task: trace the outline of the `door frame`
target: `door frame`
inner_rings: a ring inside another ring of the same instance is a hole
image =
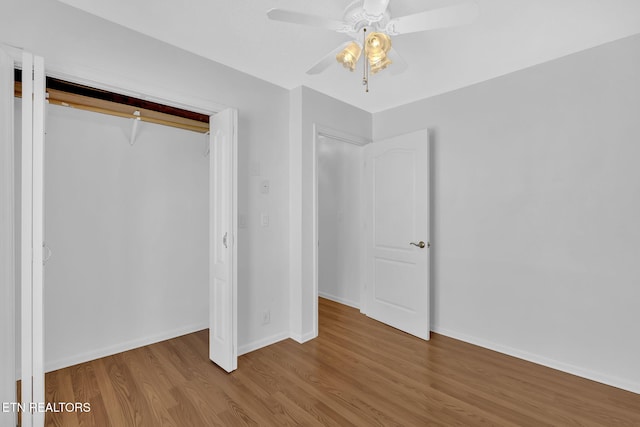
[[[313,289],[312,293],[313,301],[313,329],[314,337],[318,337],[318,300],[319,296],[318,281],[319,268],[318,249],[319,239],[318,224],[319,220],[318,183],[318,158],[317,151],[320,137],[325,137],[354,145],[363,147],[372,142],[370,139],[354,135],[317,123],[313,123],[312,160],[312,174],[313,178],[312,189],[312,265]],[[365,287],[364,282],[360,284],[361,289],[360,296],[360,312],[366,313],[364,294]]]

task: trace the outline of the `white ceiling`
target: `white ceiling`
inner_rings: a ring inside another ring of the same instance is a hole
[[[387,69],[371,78],[370,93],[364,93],[359,70],[351,73],[337,63],[320,75],[308,76],[304,72],[339,44],[347,40],[346,36],[326,30],[267,20],[266,13],[270,8],[281,8],[341,19],[343,10],[352,0],[186,0],[59,0],[65,3],[186,50],[289,89],[304,85],[371,112],[375,112],[463,87],[640,32],[640,0],[477,0],[480,10],[480,17],[472,25],[392,37],[393,45],[409,65],[408,71],[394,77]],[[390,0],[392,18],[460,2],[459,0]]]

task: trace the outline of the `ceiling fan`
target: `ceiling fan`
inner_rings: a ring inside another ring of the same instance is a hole
[[[474,0],[400,17],[393,18],[388,10],[389,0],[357,0],[346,7],[342,21],[320,16],[282,9],[272,9],[267,12],[268,19],[328,29],[350,36],[353,40],[340,45],[309,69],[306,73],[311,75],[321,73],[336,61],[353,72],[364,49],[365,56],[363,84],[368,86],[368,71],[374,74],[384,69],[393,63],[392,74],[399,74],[407,68],[407,64],[391,45],[391,36],[399,35],[467,24],[473,21],[479,12]]]

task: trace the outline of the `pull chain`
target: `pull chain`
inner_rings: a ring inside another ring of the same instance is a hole
[[[364,36],[363,37],[363,48],[364,52],[363,65],[363,78],[362,83],[365,87],[365,92],[368,93],[369,91],[369,85],[368,66],[368,62],[366,52],[366,28],[364,28],[363,31]]]

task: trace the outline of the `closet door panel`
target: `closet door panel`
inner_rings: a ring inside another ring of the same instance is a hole
[[[227,109],[211,117],[210,158],[210,275],[210,359],[229,373],[237,368],[237,249],[236,244],[237,226],[236,222],[237,198],[237,110]]]

